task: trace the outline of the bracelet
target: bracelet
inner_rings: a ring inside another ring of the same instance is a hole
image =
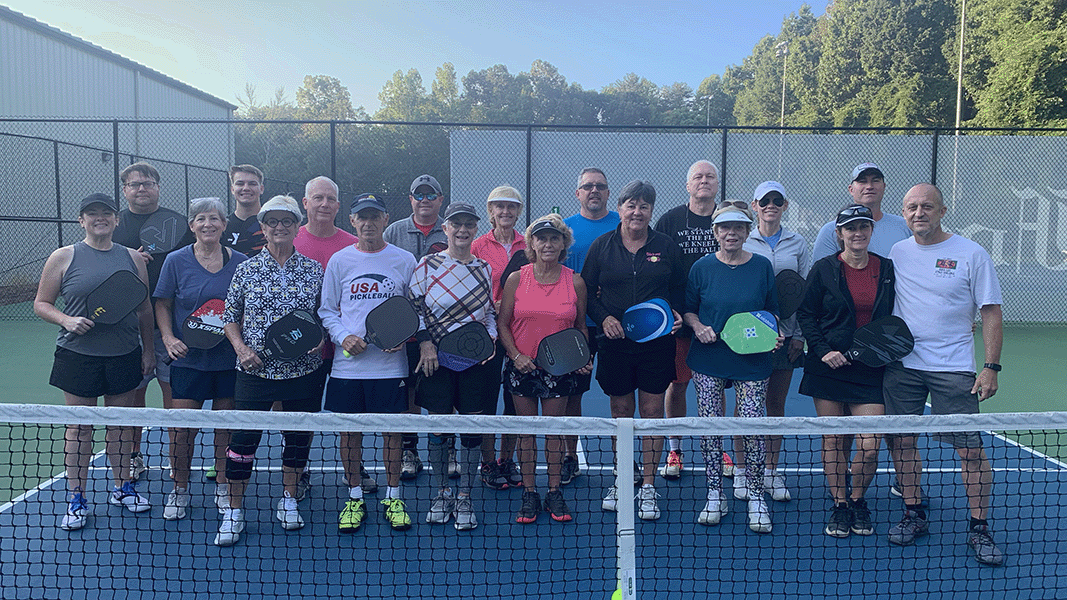
[[[986,363],[982,366],[986,369],[989,369],[995,372],[999,372],[1002,370],[1002,366],[997,363]]]

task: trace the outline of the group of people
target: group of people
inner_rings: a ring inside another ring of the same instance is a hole
[[[341,205],[337,184],[323,176],[308,181],[302,203],[283,195],[262,203],[263,173],[249,164],[230,169],[236,211],[228,215],[219,199],[196,199],[189,205],[189,239],[164,255],[146,251],[132,232],[159,208],[159,173],[139,162],[121,172],[128,209],[99,193],[82,200],[79,216],[86,240],[53,252],[43,271],[34,311],[61,328],[51,380],[70,404],[144,405],[143,390],[154,374],[160,381],[166,407],[253,410],[359,413],[495,414],[502,388],[504,415],[579,416],[594,373],[615,417],[684,417],[688,382],[694,380],[700,417],[725,416],[725,389],[734,387],[738,417],[782,416],[794,368],[804,365],[801,393],[813,397],[818,415],[922,414],[928,395],[935,413],[972,413],[997,390],[1001,336],[1000,289],[990,257],[980,246],[940,226],[947,209],[936,186],[917,184],[903,198],[903,217],[881,211],[886,182],[879,166],[867,162],[854,168],[848,189],[854,201],[821,229],[811,252],[804,238],[781,224],[791,201],[780,182],[761,182],[750,201],[718,201],[718,169],[702,159],[685,176],[689,200],[651,223],[657,190],[644,180],[623,186],[611,211],[606,174],[596,167],[581,170],[576,191],[579,211],[566,220],[553,213],[534,219],[524,231],[515,228],[525,202],[517,189],[503,185],[489,193],[484,213],[466,201],[449,202],[436,178],[422,174],[410,184],[411,217],[391,223],[386,205],[371,193],[358,196],[348,205],[353,235],[334,226]],[[544,447],[548,478],[543,499],[537,489],[537,447],[533,436],[501,436],[498,455],[496,436],[445,432],[427,436],[434,496],[425,520],[469,531],[479,525],[471,492],[478,478],[490,488],[522,487],[517,523],[533,523],[543,511],[559,522],[573,519],[561,489],[580,474],[576,438],[547,435]],[[772,531],[772,512],[764,496],[787,502],[792,496],[779,469],[781,437],[737,436],[731,461],[720,436],[701,439],[708,500],[696,519],[703,525],[717,525],[728,510],[723,475],[734,475],[733,495],[746,503],[749,527],[760,534]],[[835,537],[873,534],[874,526],[864,496],[876,470],[880,436],[825,436],[822,454],[832,505],[825,533]],[[215,544],[236,544],[244,530],[243,499],[262,432],[217,430],[213,468],[221,522]],[[808,279],[797,315],[782,320],[773,352],[738,355],[719,338],[729,316],[758,309],[780,314],[775,275],[789,269]],[[971,511],[968,541],[980,563],[1000,564],[1004,558],[988,531],[991,470],[977,433],[942,436],[959,452]],[[921,461],[914,436],[886,435],[906,512],[887,537],[894,544],[910,544],[929,530],[921,484]],[[915,335],[915,351],[884,369],[846,360],[855,329],[891,313],[903,318]],[[153,297],[116,325],[96,325],[83,315],[88,291],[119,269],[134,271]],[[413,523],[401,495],[401,482],[423,470],[415,434],[384,434],[382,454],[387,481],[382,515],[395,530]],[[139,444],[137,428],[114,427],[106,433],[114,485],[109,501],[137,513],[151,507],[137,487]],[[311,433],[286,432],[276,518],[285,530],[303,527],[298,502],[306,487]],[[267,327],[295,309],[317,314],[325,333],[323,344],[294,361],[263,357]],[[364,495],[378,488],[362,464],[362,434],[342,433],[339,451],[350,494],[337,521],[340,531],[355,531],[368,516]],[[69,425],[65,439],[70,502],[59,526],[70,531],[84,526],[89,513],[85,490],[92,428]],[[370,311],[393,296],[408,296],[420,319],[415,338],[387,350],[368,343],[365,319]],[[481,323],[497,346],[491,357],[460,372],[438,362],[437,346],[445,335],[469,323]],[[553,376],[535,365],[539,342],[545,337],[573,327],[589,340],[591,361],[572,373]],[[163,514],[169,521],[187,516],[194,430],[171,429],[171,490]],[[642,437],[635,473],[638,517],[653,521],[662,514],[654,482],[663,454],[663,437]],[[627,337],[622,324],[627,308],[659,297],[672,307],[671,334],[640,343]],[[201,306],[221,300],[226,343],[200,350],[184,344],[180,325]],[[670,438],[660,476],[676,480],[685,468],[680,438]],[[976,311],[982,316],[986,364],[975,371],[972,328]],[[602,501],[603,510],[617,511],[621,490],[613,484]],[[487,214],[492,228],[479,237],[480,214]]]

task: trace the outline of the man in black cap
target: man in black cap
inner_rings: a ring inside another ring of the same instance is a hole
[[[894,244],[911,236],[911,232],[902,216],[883,212],[881,206],[886,187],[882,170],[874,163],[867,162],[856,166],[852,171],[852,181],[847,188],[854,203],[865,206],[871,210],[876,222],[868,250],[883,257],[888,256],[890,250]],[[833,255],[839,251],[836,235],[836,220],[832,219],[821,228],[815,240],[812,253],[812,264],[824,257]]]
[[[384,241],[412,253],[417,261],[425,255],[442,251],[447,247],[447,238],[442,228],[444,220],[439,214],[445,198],[439,183],[432,175],[424,174],[415,178],[410,185],[409,199],[412,207],[412,217],[392,223],[385,231]],[[412,479],[422,470],[423,466],[417,452],[418,438],[416,434],[405,434],[403,441],[403,458],[402,479]],[[418,343],[411,342],[406,346],[411,371],[407,380],[409,393],[409,413],[417,414],[421,412],[414,402],[414,387],[415,379],[413,370],[419,359]],[[455,462],[450,460],[450,471]]]

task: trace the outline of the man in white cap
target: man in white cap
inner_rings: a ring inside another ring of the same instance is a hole
[[[876,220],[868,250],[882,256],[888,256],[890,250],[895,243],[912,236],[904,219],[900,216],[883,212],[881,206],[886,187],[883,173],[879,166],[873,163],[867,162],[856,166],[852,171],[852,181],[847,188],[855,203],[868,207]],[[824,257],[834,255],[839,249],[835,232],[836,220],[830,220],[820,230],[814,242],[811,262],[813,263]]]

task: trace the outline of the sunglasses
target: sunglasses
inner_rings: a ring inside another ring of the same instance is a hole
[[[772,202],[777,207],[782,207],[785,203],[785,199],[778,195],[772,197],[768,195],[758,200],[758,205],[761,207],[765,207]]]
[[[601,183],[588,183],[580,186],[579,185],[579,189],[586,191],[590,191],[594,189],[598,191],[603,191],[608,189],[607,184]]]
[[[427,201],[433,201],[437,199],[439,195],[435,193],[431,193],[427,194],[414,194],[413,197],[415,200],[420,202]]]
[[[719,203],[718,208],[726,208],[733,207],[738,208],[744,210],[749,208],[749,205],[747,203],[740,201],[728,201],[730,200]]]

